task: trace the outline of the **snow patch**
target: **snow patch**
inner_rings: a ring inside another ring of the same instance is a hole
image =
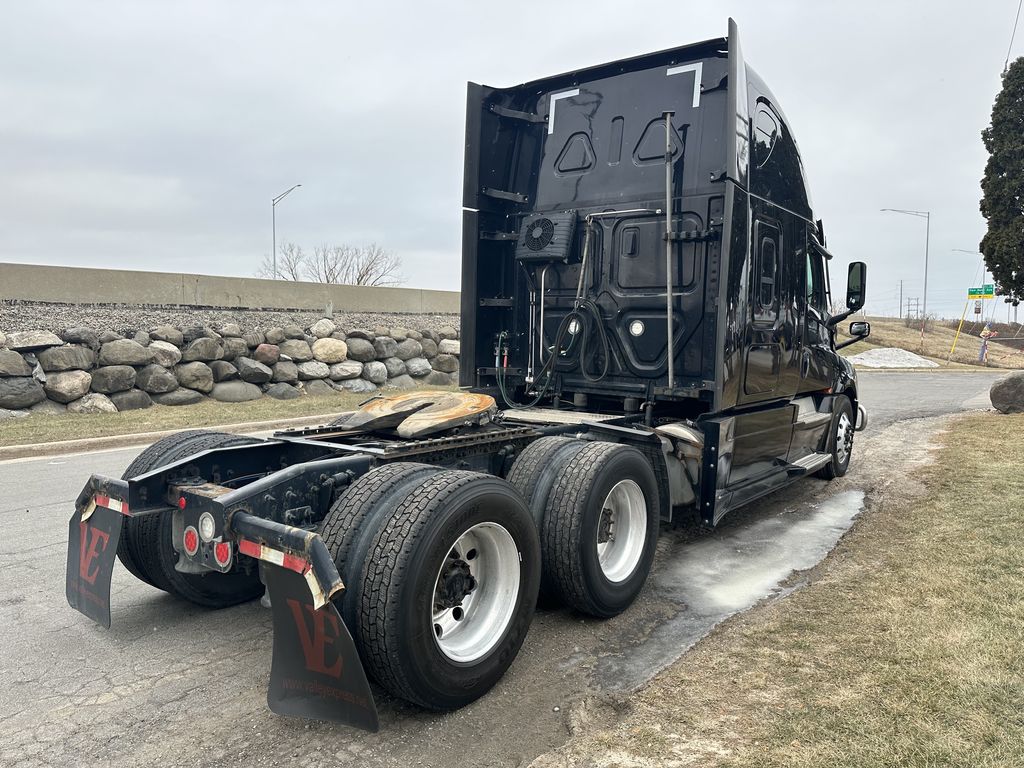
[[[856,365],[872,368],[928,368],[939,367],[937,363],[929,360],[909,351],[898,348],[875,348],[851,357],[848,359]]]

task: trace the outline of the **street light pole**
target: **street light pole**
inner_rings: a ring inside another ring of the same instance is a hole
[[[276,205],[295,189],[303,185],[297,184],[272,199],[272,226],[273,248],[272,254],[273,268],[273,278],[278,280],[276,240]]]
[[[927,313],[928,272],[929,252],[930,230],[930,212],[900,209],[882,208],[881,211],[894,212],[926,219],[926,243],[924,269],[923,306],[922,312],[921,339],[923,343]]]

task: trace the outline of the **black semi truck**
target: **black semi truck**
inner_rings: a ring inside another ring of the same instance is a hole
[[[469,84],[464,196],[461,389],[381,396],[321,427],[278,432],[267,441],[194,429],[165,438],[144,451],[119,479],[93,475],[78,498],[69,527],[66,598],[80,612],[110,627],[110,577],[116,559],[142,581],[196,604],[218,609],[269,594],[275,631],[268,703],[275,712],[378,728],[370,679],[395,696],[434,710],[458,708],[486,693],[512,664],[528,631],[539,593],[584,614],[607,618],[628,609],[646,582],[661,523],[694,516],[713,527],[730,510],[809,474],[830,479],[847,473],[855,430],[866,424],[853,367],[836,352],[836,326],[864,304],[866,268],[861,262],[849,266],[845,311],[832,314],[824,227],[814,218],[797,144],[778,101],[743,59],[733,21],[727,37],[593,67],[507,89]],[[853,322],[850,343],[869,334],[868,323]]]

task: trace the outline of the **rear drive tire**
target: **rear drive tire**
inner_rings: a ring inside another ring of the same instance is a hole
[[[851,458],[855,431],[855,423],[852,404],[849,398],[844,395],[840,395],[836,399],[831,421],[826,439],[826,451],[831,452],[832,461],[817,472],[817,476],[827,480],[832,480],[847,474]]]
[[[161,513],[126,520],[117,555],[129,571],[147,583],[171,594],[204,607],[221,608],[252,600],[263,593],[256,568],[236,557],[232,570],[227,573],[186,574],[174,570],[178,555],[173,546],[172,525],[173,511],[167,510]],[[121,479],[130,479],[206,450],[261,442],[256,439],[237,435],[206,430],[189,430],[165,437],[142,452],[125,471]]]
[[[416,480],[371,537],[354,597],[358,606],[357,631],[366,669],[392,694],[428,709],[446,710],[465,706],[491,689],[515,659],[531,624],[540,577],[540,548],[535,524],[519,493],[501,478],[472,472],[443,470]]]
[[[583,613],[602,618],[614,617],[631,605],[643,587],[652,565],[659,531],[659,492],[653,469],[646,458],[636,449],[625,445],[594,441],[575,453],[562,470],[549,495],[541,537],[545,575],[565,604]]]

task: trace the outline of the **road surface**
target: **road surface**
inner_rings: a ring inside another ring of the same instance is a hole
[[[76,495],[91,472],[118,476],[140,448],[0,463],[0,649],[0,765],[255,765],[340,763],[364,766],[517,766],[567,741],[572,723],[571,706],[588,696],[626,693],[672,662],[723,619],[775,593],[793,571],[810,568],[826,555],[870,497],[873,476],[886,470],[869,459],[836,484],[815,480],[798,483],[732,516],[714,534],[701,534],[692,526],[675,527],[662,535],[654,574],[637,605],[615,619],[600,622],[561,610],[540,610],[519,658],[495,690],[473,705],[449,714],[428,713],[380,695],[381,731],[375,734],[274,716],[265,705],[271,653],[270,615],[257,602],[217,612],[194,608],[136,580],[118,565],[112,587],[113,629],[104,631],[67,606],[63,595],[67,525]],[[861,376],[862,395],[872,419],[854,449],[869,458],[876,443],[900,441],[911,426],[890,427],[905,418],[922,418],[988,406],[987,392],[995,373],[875,373]]]

